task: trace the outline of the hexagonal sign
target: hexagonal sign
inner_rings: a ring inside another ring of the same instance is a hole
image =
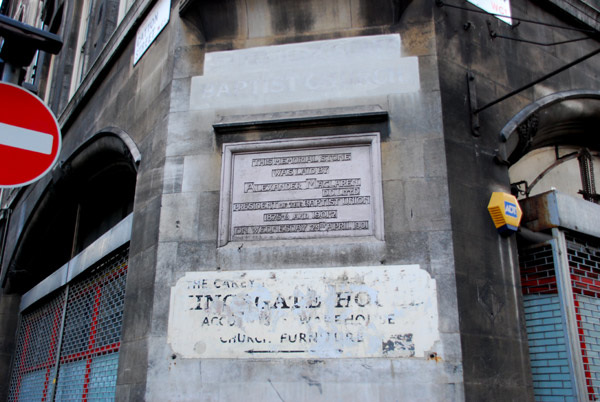
[[[522,211],[516,198],[516,197],[510,194],[501,192],[493,192],[488,206],[488,210],[495,225],[495,226],[500,234],[506,236],[511,234],[517,231],[522,217]]]

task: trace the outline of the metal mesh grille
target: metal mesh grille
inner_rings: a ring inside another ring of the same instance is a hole
[[[600,196],[596,192],[595,184],[594,171],[593,157],[588,149],[582,149],[578,158],[580,167],[580,171],[582,186],[583,188],[580,192],[585,200],[597,203],[600,203]]]
[[[95,268],[83,279],[69,285],[62,336],[55,394],[55,399],[60,401],[77,400],[113,400],[115,392],[126,278],[128,250],[125,250]],[[57,342],[64,305],[64,291],[61,300],[52,304],[55,320],[56,334],[51,336],[50,342],[47,336],[29,337],[32,346],[25,346],[24,349],[34,347],[43,351],[34,355],[51,354],[52,358],[47,358],[47,373],[43,382],[29,373],[36,374],[32,369],[16,371],[13,377],[10,400],[50,400],[52,396],[52,381],[47,381],[56,377],[49,372],[55,367]],[[19,342],[27,345],[26,318],[38,311],[24,316]],[[38,332],[54,334],[46,326]],[[26,389],[20,384],[33,384]],[[49,303],[39,310],[51,308]],[[50,344],[54,351],[46,352]],[[17,359],[25,352],[17,352]]]
[[[9,390],[9,401],[24,400],[47,400],[48,392],[56,362],[56,352],[60,330],[65,293],[62,291],[44,304],[33,311],[22,316],[19,328],[12,375]]]
[[[75,284],[70,289],[66,315],[57,386],[57,400],[78,400],[82,399],[95,400],[109,399],[114,397],[116,382],[116,372],[120,339],[127,263],[125,255],[101,265],[85,280]]]

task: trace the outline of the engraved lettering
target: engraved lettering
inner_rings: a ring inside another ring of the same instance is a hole
[[[236,236],[251,234],[272,234],[291,233],[314,232],[348,231],[363,230],[368,230],[369,226],[368,221],[347,221],[343,222],[325,222],[301,224],[258,225],[250,226],[235,226],[233,229],[233,235]]]
[[[274,169],[271,171],[272,177],[283,177],[294,176],[317,175],[324,175],[328,174],[330,169],[329,166],[321,166],[319,167],[292,168],[286,169]]]
[[[304,220],[321,219],[336,219],[338,216],[337,210],[319,210],[317,211],[287,212],[288,213],[267,213],[263,215],[263,219],[265,222],[284,221]]]
[[[281,157],[262,158],[252,159],[252,167],[286,165],[306,163],[318,163],[341,162],[351,161],[352,157],[351,153],[339,153],[335,154],[326,154],[304,155]]]
[[[241,152],[234,155],[232,166],[233,179],[231,183],[231,201],[227,215],[228,220],[227,241],[260,240],[283,238],[318,238],[373,235],[374,215],[379,211],[371,207],[374,195],[378,194],[378,184],[372,175],[373,167],[369,162],[373,156],[371,146],[366,144],[341,144],[314,148],[308,147],[288,148],[250,152]]]
[[[280,209],[318,207],[336,207],[343,206],[366,205],[370,205],[370,196],[356,196],[352,197],[329,198],[311,199],[290,200],[272,201],[253,202],[235,203],[233,205],[233,212],[244,211],[269,210]]]
[[[360,190],[361,180],[358,178],[325,180],[318,180],[310,178],[302,182],[262,183],[264,184],[257,184],[253,182],[248,182],[244,183],[244,193],[265,192],[288,191],[297,190],[330,189],[337,189],[348,188],[357,189],[359,194]]]
[[[323,191],[323,196],[326,197],[345,196],[349,196],[360,195],[360,187],[351,187],[347,188],[325,189],[321,190]]]

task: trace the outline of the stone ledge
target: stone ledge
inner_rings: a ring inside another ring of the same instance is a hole
[[[212,124],[216,134],[223,134],[236,133],[254,130],[267,130],[344,124],[363,123],[376,123],[383,122],[388,120],[388,112],[376,105],[371,106],[307,110],[246,115],[221,116],[218,122]]]

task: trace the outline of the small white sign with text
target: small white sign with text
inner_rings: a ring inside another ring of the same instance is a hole
[[[510,0],[467,0],[472,4],[480,8],[489,13],[494,14],[497,18],[510,25],[512,25]]]
[[[160,33],[167,24],[170,17],[171,0],[159,0],[157,3],[137,30],[136,36],[133,65],[134,65],[140,60],[143,55]]]

